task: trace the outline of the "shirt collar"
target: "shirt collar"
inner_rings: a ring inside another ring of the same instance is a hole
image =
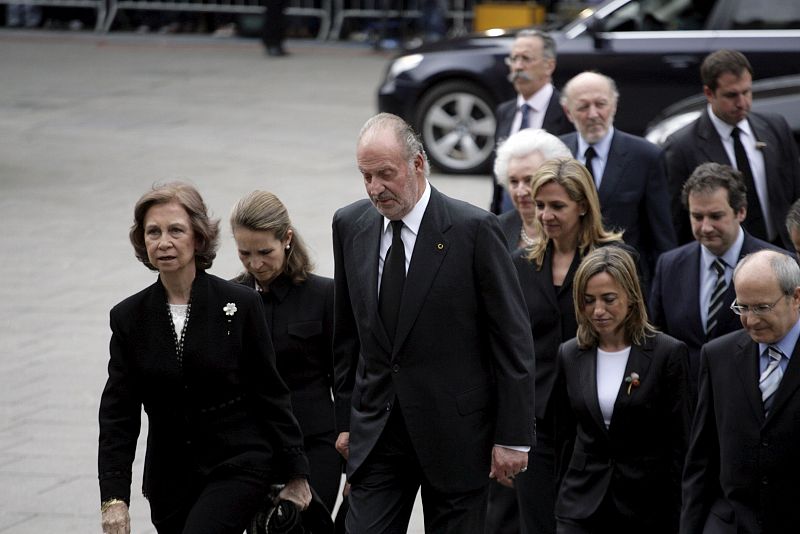
[[[415,236],[417,235],[426,209],[430,199],[431,192],[431,188],[427,179],[426,178],[424,192],[412,210],[402,218],[404,224]],[[384,216],[383,227],[384,234],[385,233],[391,221]]]
[[[601,160],[606,161],[610,150],[610,146],[614,133],[613,125],[608,128],[607,134],[596,143],[591,145],[585,140],[579,132],[578,135],[578,155],[581,156],[585,153],[586,149],[590,146],[594,148],[596,154]]]
[[[755,137],[753,135],[747,118],[742,120],[734,126],[731,125],[725,122],[715,115],[710,104],[707,104],[707,113],[716,131],[721,139],[726,140],[730,138],[734,127],[738,127],[742,132],[751,137]]]
[[[536,92],[527,100],[518,94],[517,99],[517,108],[518,110],[523,103],[527,103],[535,112],[543,112],[547,107],[553,94],[554,89],[552,84],[549,83],[544,85],[541,89]]]
[[[769,345],[773,345],[779,348],[787,360],[790,359],[797,343],[798,339],[800,339],[800,319],[799,319],[781,340],[771,344],[759,343],[759,354],[763,354],[767,349]]]
[[[740,225],[737,237],[727,251],[722,255],[720,257],[726,264],[729,268],[734,268],[738,262],[743,244],[744,236],[744,232]],[[710,269],[712,264],[717,257],[715,254],[714,254],[703,245],[701,245],[701,255],[704,269]]]

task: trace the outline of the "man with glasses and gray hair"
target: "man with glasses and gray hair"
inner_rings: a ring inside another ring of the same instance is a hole
[[[733,274],[736,300],[730,307],[739,317],[744,328],[709,342],[702,348],[699,398],[683,476],[683,502],[680,526],[680,533],[794,533],[800,518],[800,484],[800,426],[798,416],[800,410],[800,268],[793,258],[775,251],[761,251],[742,258]]]
[[[782,250],[750,235],[740,226],[747,216],[747,199],[745,185],[740,173],[729,166],[716,163],[704,163],[697,167],[683,186],[682,201],[688,211],[694,241],[662,254],[657,263],[650,294],[649,307],[651,321],[664,332],[684,342],[689,349],[690,391],[696,396],[701,346],[709,340],[741,328],[739,321],[729,308],[735,297],[732,281],[733,269],[738,261],[746,255],[763,249]]]
[[[556,67],[556,43],[549,34],[538,30],[523,30],[518,32],[511,48],[510,54],[505,61],[509,68],[508,78],[517,93],[516,98],[502,103],[497,107],[495,114],[496,120],[495,140],[498,145],[512,134],[527,128],[541,128],[556,136],[571,132],[574,128],[567,118],[559,103],[560,93],[552,84],[552,75]],[[492,212],[499,214],[513,208],[510,198],[495,176]]]

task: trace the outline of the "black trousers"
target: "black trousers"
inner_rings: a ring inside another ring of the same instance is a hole
[[[285,38],[286,28],[286,23],[285,10],[288,4],[288,0],[265,0],[266,7],[264,17],[262,32],[262,41],[265,47],[272,47],[281,46]]]
[[[514,481],[519,505],[520,521],[520,533],[525,534],[556,534],[556,524],[554,512],[556,495],[555,456],[552,440],[539,433],[536,448],[529,453],[528,470],[516,476]]]
[[[151,517],[158,534],[242,534],[266,498],[269,490],[269,485],[265,478],[251,473],[228,471],[207,479],[201,478],[187,482],[187,490],[181,506],[168,510],[161,510],[158,503],[151,502]]]
[[[349,510],[346,520],[346,530],[348,534],[406,534],[417,492],[421,489],[421,495],[426,533],[445,534],[483,534],[486,505],[486,496],[489,479],[487,470],[487,484],[475,490],[459,492],[443,492],[433,487],[426,479],[412,446],[398,403],[395,403],[385,428],[375,447],[351,480],[351,490],[349,498]]]
[[[338,495],[342,475],[343,459],[335,448],[335,431],[327,433],[305,436],[304,445],[310,465],[310,473],[309,482],[330,512],[332,512]]]

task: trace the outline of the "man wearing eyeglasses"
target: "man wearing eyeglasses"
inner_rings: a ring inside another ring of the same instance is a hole
[[[505,63],[509,68],[509,79],[517,93],[517,98],[499,104],[495,112],[496,121],[495,140],[498,145],[513,133],[526,128],[541,128],[556,136],[573,131],[573,127],[566,117],[559,103],[560,93],[552,84],[552,75],[556,66],[556,43],[550,35],[538,30],[522,30],[517,34]],[[495,177],[492,211],[498,214],[513,209],[509,195]]]
[[[707,341],[741,328],[739,320],[729,308],[735,297],[732,281],[733,267],[745,255],[764,249],[782,250],[747,233],[741,226],[747,215],[747,202],[746,189],[740,173],[729,166],[716,163],[704,163],[697,167],[683,186],[682,195],[683,202],[690,215],[690,222],[694,241],[661,255],[656,265],[649,302],[650,320],[664,332],[683,341],[689,349],[690,391],[696,397],[699,372],[700,350]]]
[[[731,308],[739,317],[744,328],[709,342],[702,348],[699,399],[683,476],[683,502],[680,527],[680,533],[796,533],[800,515],[800,372],[800,268],[792,257],[773,251],[761,251],[742,258],[733,274],[736,298]]]

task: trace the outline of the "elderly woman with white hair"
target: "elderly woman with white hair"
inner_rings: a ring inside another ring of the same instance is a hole
[[[524,129],[510,136],[498,147],[494,167],[495,177],[507,187],[515,209],[498,216],[507,241],[509,251],[532,246],[539,236],[537,230],[535,205],[531,192],[533,175],[546,160],[562,157],[572,157],[571,151],[557,137],[541,129]]]

